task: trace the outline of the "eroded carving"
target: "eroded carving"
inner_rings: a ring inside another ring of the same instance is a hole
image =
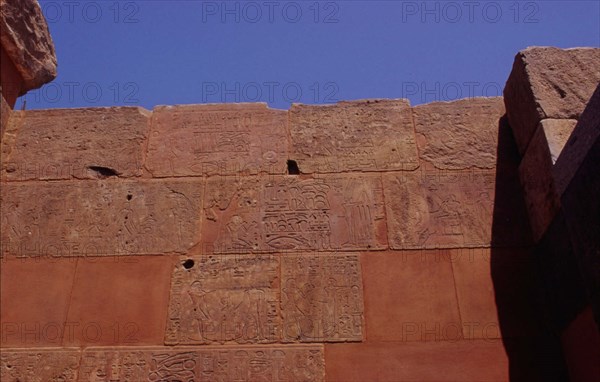
[[[390,244],[393,249],[449,248],[489,246],[491,239],[492,217],[494,197],[495,171],[479,171],[453,172],[433,171],[429,172],[406,173],[395,175],[386,175],[384,179]]]
[[[278,252],[285,251],[310,250],[322,251],[382,249],[386,247],[385,216],[381,179],[375,176],[334,176],[319,178],[305,178],[290,176],[277,176],[265,178],[254,177],[238,178],[223,177],[208,179],[202,233],[204,247],[208,252],[221,253]]]
[[[419,166],[410,106],[407,100],[370,100],[364,101],[341,102],[335,105],[320,106],[304,105],[293,105],[290,111],[290,127],[292,150],[291,157],[298,161],[303,173],[319,173],[357,171],[374,171],[413,170]]]
[[[279,286],[279,259],[272,256],[232,255],[215,255],[184,260],[176,266],[173,274],[169,312],[165,342],[169,344],[250,343],[267,343],[279,341],[281,329]]]
[[[159,177],[178,176],[244,174],[256,174],[262,172],[277,174],[284,174],[286,169],[287,149],[287,138],[286,134],[287,115],[285,111],[268,109],[264,104],[240,104],[236,105],[196,105],[159,107],[154,110],[152,120],[152,130],[150,138],[147,166],[153,175]]]
[[[38,184],[33,187],[27,184],[7,184],[2,187],[2,254],[27,257],[40,256],[56,257],[166,253],[173,252],[184,252],[198,242],[197,234],[202,194],[202,180],[197,180],[183,181],[93,181],[80,183],[76,186],[68,182],[57,182]]]
[[[0,380],[4,382],[78,382],[78,371],[80,356],[80,351],[73,349],[25,349],[21,350],[3,349],[0,353]]]
[[[141,382],[178,381],[184,382],[203,381],[226,382],[232,381],[247,382],[307,382],[324,380],[324,358],[322,346],[254,347],[219,347],[212,346],[203,348],[163,348],[119,349],[89,349],[83,353],[80,381],[103,381]]]
[[[283,329],[283,341],[323,342],[363,341],[363,305],[362,282],[359,259],[358,255],[348,254],[337,254],[335,255],[287,255],[282,257],[282,299]]]

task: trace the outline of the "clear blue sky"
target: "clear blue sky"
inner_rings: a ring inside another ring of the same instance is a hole
[[[44,1],[40,3],[47,18],[57,53],[59,74],[56,81],[21,98],[15,107],[20,108],[23,98],[27,98],[27,109],[127,105],[138,105],[149,109],[162,104],[176,104],[262,101],[275,108],[288,109],[291,102],[322,103],[364,98],[409,98],[413,105],[439,100],[449,100],[471,96],[500,95],[516,53],[527,46],[555,46],[559,47],[600,46],[600,1],[268,1]]]

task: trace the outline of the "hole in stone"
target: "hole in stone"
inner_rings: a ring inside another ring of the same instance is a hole
[[[134,197],[130,194],[128,194],[126,198],[127,198],[128,201],[132,200],[132,197]]]
[[[288,160],[287,162],[288,174],[293,175],[299,175],[300,173],[300,171],[297,162],[294,160]]]
[[[99,177],[104,178],[106,177],[117,176],[119,175],[117,171],[111,168],[99,166],[89,166],[88,168],[96,173]]]
[[[194,260],[190,259],[188,259],[183,262],[183,267],[188,270],[194,267],[195,263],[194,264]]]

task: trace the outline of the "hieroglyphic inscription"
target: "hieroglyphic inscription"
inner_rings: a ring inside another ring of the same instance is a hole
[[[330,255],[287,255],[282,257],[282,303],[283,325],[283,341],[321,342],[362,341],[363,337],[363,296],[360,266],[358,255],[348,254],[342,254]]]
[[[85,181],[74,186],[71,182],[55,182],[38,184],[34,187],[24,184],[7,184],[2,187],[2,253],[15,256],[45,256],[56,257],[143,254],[156,254],[174,252],[184,252],[198,242],[197,234],[202,194],[202,179],[169,181]]]
[[[324,356],[322,346],[295,346],[266,347],[212,346],[200,348],[153,348],[87,349],[83,354],[80,375],[80,382],[160,382],[166,381],[189,382],[197,382],[201,381],[214,382],[315,382],[324,380]]]
[[[407,100],[370,100],[362,101],[341,102],[335,105],[320,106],[306,105],[293,105],[290,111],[291,157],[298,162],[300,170],[304,173],[324,173],[331,172],[413,170],[418,167],[418,160],[411,109]]]
[[[287,115],[285,111],[268,109],[265,104],[231,104],[229,105],[193,105],[157,107],[153,112],[152,125],[147,162],[148,169],[156,177],[203,175],[252,174],[263,172],[283,175],[286,171],[287,147]]]
[[[455,172],[433,171],[431,172],[418,172],[384,176],[384,182],[390,246],[395,249],[478,247],[490,245],[494,199],[495,171],[469,171]]]
[[[279,259],[269,255],[212,255],[183,260],[176,266],[173,274],[169,312],[165,342],[170,344],[247,343],[267,343],[279,341],[281,329],[279,286]]]
[[[0,353],[0,381],[5,382],[77,382],[80,353],[77,349],[51,349],[3,349]]]
[[[81,179],[100,178],[104,175],[93,169],[105,169],[120,177],[133,177],[142,175],[142,153],[149,131],[149,111],[138,107],[115,107],[109,108],[56,109],[19,111],[14,114],[7,128],[7,135],[13,137],[7,147],[3,147],[2,158],[2,178],[8,180],[32,180]]]
[[[202,238],[204,247],[208,252],[221,253],[277,252],[284,251],[311,250],[321,251],[381,249],[387,246],[382,186],[379,176],[328,176],[316,178],[307,178],[292,176],[248,177],[243,178],[223,177],[208,179],[203,215]]]

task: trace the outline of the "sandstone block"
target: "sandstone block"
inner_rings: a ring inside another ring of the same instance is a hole
[[[456,297],[451,263],[447,257],[447,251],[435,250],[407,251],[398,252],[390,251],[366,253],[361,254],[361,260],[364,283],[366,335],[367,342],[409,342],[430,341],[434,342],[447,341],[454,342],[463,338],[461,321]]]
[[[321,177],[309,178],[293,176],[253,177],[214,177],[207,180],[202,227],[202,240],[205,251],[209,253],[242,253],[296,251],[346,251],[383,249],[387,247],[382,185],[379,176],[332,175]]]
[[[285,174],[287,154],[287,112],[280,110],[269,109],[265,104],[225,104],[215,105],[160,106],[154,109],[148,153],[147,168],[154,177],[218,175],[249,174],[265,173],[274,174]]]
[[[320,106],[302,105],[293,105],[290,110],[291,158],[298,162],[301,173],[322,173],[333,172],[413,170],[419,166],[410,106],[408,100],[374,100],[341,102],[335,105]]]
[[[470,171],[454,172],[432,171],[418,171],[413,173],[391,174],[384,176],[384,185],[388,226],[388,234],[391,248],[396,249],[458,248],[488,246],[491,240],[495,174],[493,171]]]
[[[68,308],[75,275],[76,263],[73,259],[10,259],[2,258],[0,262],[0,316],[1,326],[0,331],[2,347],[22,348],[27,347],[60,347],[63,343],[63,338],[68,335],[75,327],[66,325]]]
[[[68,313],[66,322],[68,327],[63,336],[63,346],[124,346],[163,345],[165,321],[168,305],[172,260],[170,256],[150,256],[122,257],[112,256],[99,258],[79,258],[70,297]]]
[[[521,154],[524,153],[540,121],[547,118],[554,119],[578,119],[600,81],[600,49],[594,48],[584,48],[562,49],[550,47],[530,47],[518,53],[504,91],[504,98],[509,121],[514,133]]]
[[[281,285],[282,289],[281,300],[283,327],[283,342],[289,342],[297,341],[304,342],[332,342],[363,341],[363,296],[361,270],[358,254],[336,254],[334,255],[292,255],[282,257],[281,273],[282,277]]]
[[[488,169],[494,168],[496,164],[496,153],[497,149],[499,120],[504,114],[504,105],[501,97],[485,98],[466,99],[453,102],[438,102],[414,107],[413,112],[420,158],[439,169],[467,169],[471,168]]]
[[[2,228],[1,235],[4,255],[23,257],[56,257],[184,253],[199,242],[198,234],[203,182],[199,180],[147,181],[138,182],[111,180],[81,182],[76,184],[69,182],[50,182],[37,184],[25,183],[9,183],[2,186]]]
[[[556,186],[558,194],[562,195],[568,186],[594,145],[598,140],[600,136],[600,84],[599,84],[585,109],[572,133],[568,139],[560,156],[556,162],[554,170],[556,175]]]
[[[558,121],[554,120],[550,123],[540,124],[531,141],[519,167],[519,175],[523,189],[534,241],[537,242],[548,228],[557,212],[560,208],[560,200],[556,190],[555,178],[553,170],[552,157],[551,149],[549,145],[547,132],[550,134],[554,133],[548,128],[564,125],[564,121]],[[567,127],[572,126],[569,122]]]
[[[133,177],[141,175],[144,147],[148,134],[148,122],[150,113],[144,109],[135,107],[116,107],[114,108],[57,109],[24,111],[14,111],[6,132],[12,137],[3,142],[2,179],[12,181],[34,180],[83,179],[94,179],[110,177]]]
[[[80,381],[79,376],[79,364],[81,357],[81,353],[79,349],[71,349],[65,348],[55,349],[49,348],[45,349],[34,348],[21,350],[11,349],[2,349],[0,360],[0,379],[4,382],[39,381],[49,381],[76,382]]]
[[[281,337],[280,286],[280,259],[274,256],[232,255],[213,255],[183,259],[174,267],[165,343],[170,345],[185,344],[267,343],[280,342]]]
[[[40,87],[56,77],[57,62],[53,42],[45,18],[37,0],[2,0],[0,3],[1,7],[0,16],[0,42],[23,78],[25,87],[22,94],[26,91]]]
[[[360,266],[357,255],[331,254],[317,255],[304,254],[300,255],[212,255],[182,259],[174,269],[165,344],[250,344],[284,342],[331,342],[362,340],[362,284],[360,274]]]

